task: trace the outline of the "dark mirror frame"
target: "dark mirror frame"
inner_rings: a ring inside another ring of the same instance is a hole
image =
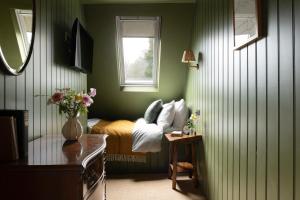
[[[31,58],[31,57],[33,50],[35,37],[36,25],[36,4],[35,0],[32,0],[32,5],[33,3],[32,10],[33,16],[32,21],[33,19],[32,26],[32,37],[30,46],[28,54],[24,63],[20,66],[20,70],[18,71],[17,71],[9,66],[9,64],[7,63],[5,58],[4,55],[3,56],[0,50],[0,67],[6,74],[11,75],[17,76],[21,74],[26,68]]]
[[[242,43],[238,45],[236,45],[235,36],[235,4],[236,0],[232,0],[233,6],[233,19],[232,17],[233,23],[233,32],[234,50],[238,50],[258,40],[262,37],[262,0],[255,0],[256,22],[256,34],[253,36],[249,38]]]

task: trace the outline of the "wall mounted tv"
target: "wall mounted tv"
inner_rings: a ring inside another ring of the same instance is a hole
[[[73,24],[72,30],[71,43],[71,65],[74,69],[79,70],[84,73],[91,73],[92,71],[93,55],[93,39],[80,23],[78,19],[76,18]]]

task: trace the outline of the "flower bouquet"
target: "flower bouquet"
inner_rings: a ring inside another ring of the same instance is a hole
[[[186,121],[186,125],[185,125],[183,133],[184,131],[187,134],[195,134],[195,123],[198,118],[198,114],[197,113],[193,113],[194,114],[191,114],[190,118]]]
[[[79,121],[78,118],[80,114],[86,114],[88,111],[88,107],[93,103],[93,99],[91,98],[95,97],[96,93],[96,89],[92,88],[91,88],[89,93],[80,92],[78,93],[73,90],[69,88],[66,88],[62,89],[57,89],[57,90],[48,100],[48,105],[52,104],[60,106],[59,107],[59,112],[60,114],[65,113],[67,118],[67,120],[63,127],[62,132],[64,137],[68,140],[76,140],[81,136],[83,131],[82,126]]]

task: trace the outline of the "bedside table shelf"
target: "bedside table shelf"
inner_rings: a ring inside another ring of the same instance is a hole
[[[193,170],[193,166],[192,163],[188,162],[177,162],[177,172],[188,172],[192,170]],[[173,172],[173,164],[170,164],[170,167]]]

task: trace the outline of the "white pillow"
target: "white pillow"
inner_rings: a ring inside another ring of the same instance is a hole
[[[185,103],[184,99],[179,100],[181,101],[176,101],[175,104],[175,114],[174,119],[173,126],[175,129],[176,130],[182,130],[186,122],[188,115],[188,108]]]
[[[164,104],[162,110],[159,115],[157,119],[157,125],[163,128],[163,132],[164,131],[172,125],[174,119],[175,113],[175,102],[174,100],[169,103]]]

